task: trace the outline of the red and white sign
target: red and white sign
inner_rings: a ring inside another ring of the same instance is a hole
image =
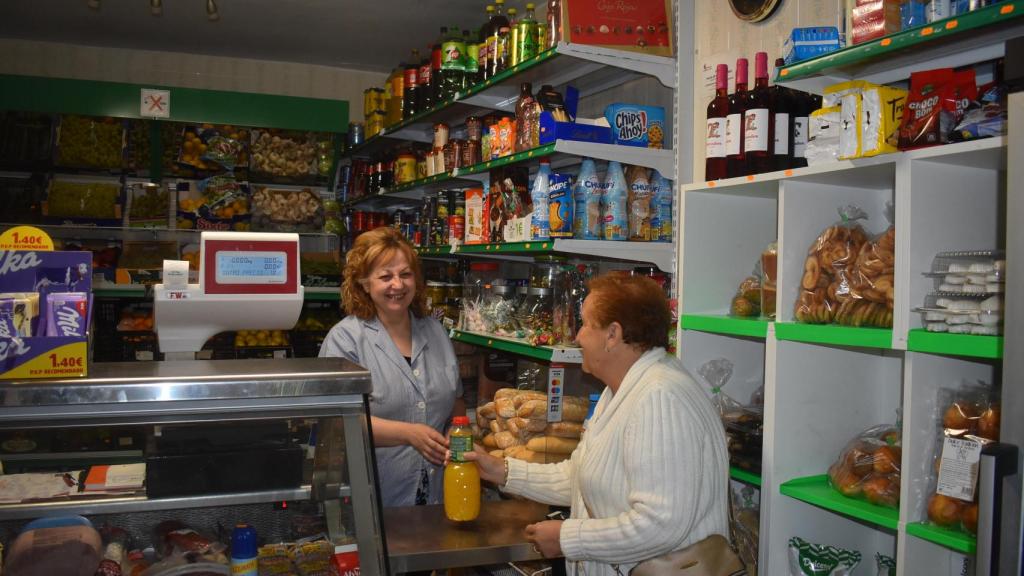
[[[141,89],[140,116],[152,118],[170,118],[171,95],[169,90],[147,89]]]

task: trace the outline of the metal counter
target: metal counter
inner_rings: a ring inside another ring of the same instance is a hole
[[[542,558],[525,538],[524,529],[528,525],[545,519],[550,507],[525,500],[483,501],[479,518],[472,522],[456,523],[446,519],[442,505],[385,508],[383,512],[386,542],[392,573],[398,573],[469,566],[478,566],[516,561],[535,560]]]

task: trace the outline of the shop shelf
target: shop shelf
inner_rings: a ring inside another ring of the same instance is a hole
[[[757,338],[762,339],[766,337],[769,321],[758,317],[747,318],[724,315],[714,315],[684,314],[681,319],[681,325],[684,330],[692,330],[722,334]]]
[[[732,466],[730,468],[730,476],[732,479],[756,486],[761,487],[761,478],[760,474],[751,472]]]
[[[582,352],[580,348],[564,347],[534,346],[522,340],[500,337],[492,335],[459,330],[453,330],[450,337],[456,341],[506,352],[541,360],[569,364],[582,364]]]
[[[892,349],[892,329],[853,327],[834,325],[827,325],[807,324],[792,322],[776,323],[775,324],[776,335],[779,340],[784,340],[808,343],[858,347]]]
[[[672,271],[674,253],[673,246],[668,243],[559,239],[554,240],[507,243],[474,244],[470,245],[421,247],[416,250],[422,256],[465,255],[498,256],[532,255],[554,253],[651,263],[664,271]]]
[[[340,287],[308,287],[304,289],[305,296],[304,300],[315,301],[335,301],[340,300]]]
[[[94,495],[78,499],[67,499],[26,503],[0,505],[0,521],[6,520],[66,514],[90,515],[95,514],[111,514],[199,508],[215,506],[227,506],[288,501],[309,500],[311,488],[307,485],[299,488],[236,493],[217,495],[200,495],[149,499],[145,495],[109,496]],[[351,488],[345,485],[339,487],[339,497],[351,496]]]
[[[776,82],[792,88],[820,94],[827,85],[852,79],[860,79],[882,84],[906,80],[911,72],[941,67],[958,67],[1003,57],[1005,40],[1020,35],[1024,29],[1024,6],[1017,2],[1001,2],[991,6],[870,41],[784,67],[779,71]]]
[[[976,538],[964,532],[940,527],[928,523],[916,522],[906,524],[906,532],[919,538],[962,553],[968,555],[976,554]]]
[[[907,349],[916,352],[998,359],[1003,357],[1003,336],[987,336],[928,332],[924,329],[913,329],[909,331]]]
[[[780,487],[780,492],[785,495],[837,513],[852,517],[891,530],[896,530],[898,525],[899,513],[898,509],[875,505],[863,500],[845,497],[830,486],[827,475],[819,475],[794,479],[784,483]]]

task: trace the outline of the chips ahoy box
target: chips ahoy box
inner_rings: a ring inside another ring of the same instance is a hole
[[[92,261],[91,252],[52,252],[52,242],[42,231],[29,227],[16,227],[0,235],[0,379],[58,378],[83,376],[87,374],[88,329],[90,320]],[[9,249],[13,247],[38,249]]]
[[[662,149],[667,135],[664,108],[659,106],[649,106],[615,103],[605,108],[605,116],[611,128],[612,144]]]

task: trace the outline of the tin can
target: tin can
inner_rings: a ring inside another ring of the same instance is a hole
[[[401,184],[417,180],[417,164],[416,155],[411,151],[404,151],[398,155],[395,164],[395,169],[394,180],[395,184]]]
[[[256,576],[258,572],[257,562],[258,550],[257,534],[254,528],[247,524],[240,523],[233,528],[231,543],[231,574],[241,576]]]
[[[347,137],[347,143],[349,147],[360,145],[365,141],[365,125],[361,122],[350,122]]]
[[[363,105],[364,115],[376,110],[382,109],[384,106],[383,89],[371,87],[364,90],[364,101]]]
[[[371,112],[367,118],[367,121],[365,131],[365,137],[367,138],[375,136],[382,132],[385,125],[386,117],[386,112],[382,110],[376,110]]]
[[[367,212],[357,210],[352,213],[352,230],[357,233],[363,232],[367,230],[367,220],[368,216]]]
[[[449,138],[449,126],[444,123],[436,123],[433,127],[433,149],[442,148],[447,145]]]
[[[474,141],[479,142],[482,138],[483,122],[479,117],[471,116],[466,118],[465,124],[466,124],[467,139],[470,141]]]

